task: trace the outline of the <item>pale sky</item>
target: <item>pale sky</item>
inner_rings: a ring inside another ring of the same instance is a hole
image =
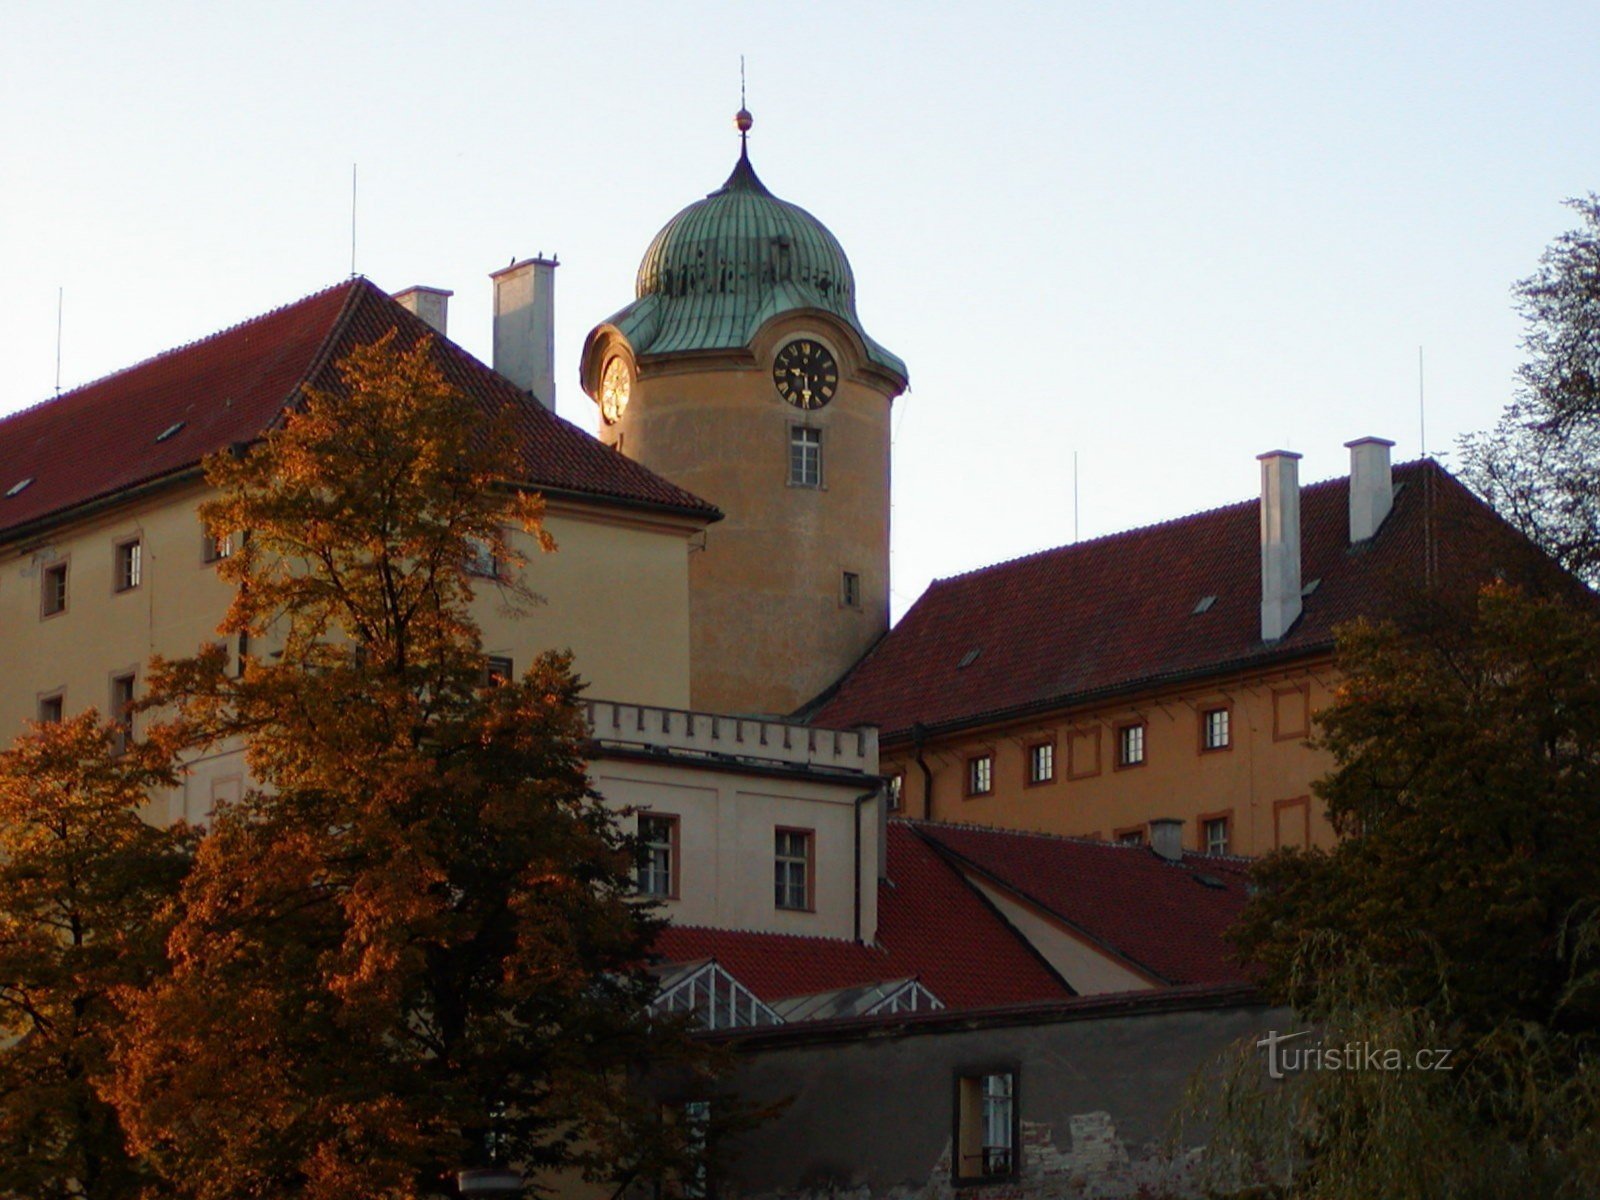
[[[351,163],[359,163],[355,267],[389,291],[417,283],[452,288],[451,335],[488,359],[490,271],[534,252],[558,253],[558,411],[591,431],[596,412],[577,384],[577,355],[587,329],[630,300],[639,256],[671,214],[721,184],[735,158],[739,54],[748,60],[752,160],[769,188],[825,221],[851,255],[865,328],[908,362],[913,388],[895,406],[895,615],[934,578],[1073,540],[1073,453],[1079,458],[1078,534],[1086,538],[1254,496],[1259,452],[1300,450],[1304,481],[1345,473],[1344,441],[1371,433],[1395,439],[1400,459],[1419,453],[1418,347],[1424,347],[1428,449],[1449,452],[1458,434],[1490,425],[1511,393],[1520,333],[1508,290],[1571,219],[1560,200],[1600,187],[1600,4],[1372,4],[484,3],[79,4],[0,0],[0,414],[50,398],[56,381],[57,288],[65,289],[60,381],[67,389],[333,284],[350,274]]]

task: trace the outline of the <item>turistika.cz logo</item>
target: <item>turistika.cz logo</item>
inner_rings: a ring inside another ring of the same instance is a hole
[[[1292,1033],[1270,1032],[1255,1045],[1266,1050],[1268,1076],[1273,1079],[1283,1079],[1289,1073],[1305,1071],[1448,1071],[1453,1050],[1445,1048],[1422,1048],[1408,1052],[1359,1040],[1329,1046],[1321,1041],[1301,1043],[1297,1040],[1310,1037],[1313,1031],[1303,1030]]]

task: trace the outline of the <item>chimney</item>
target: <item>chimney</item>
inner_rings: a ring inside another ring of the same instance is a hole
[[[1157,818],[1149,822],[1150,847],[1161,858],[1170,862],[1179,862],[1182,858],[1182,829],[1184,821],[1173,818]]]
[[[448,299],[453,295],[453,291],[423,286],[415,286],[394,294],[393,299],[410,312],[417,316],[443,337],[447,334],[447,313]]]
[[[537,256],[490,274],[494,284],[493,367],[523,390],[530,391],[549,411],[555,411],[553,300],[553,275],[559,261]]]
[[[1365,437],[1346,443],[1351,455],[1351,467],[1349,483],[1349,539],[1352,545],[1374,537],[1389,512],[1393,501],[1393,490],[1390,455],[1394,442],[1376,437]]]
[[[1262,640],[1270,642],[1282,638],[1301,613],[1300,512],[1297,462],[1302,456],[1289,451],[1277,450],[1260,455],[1262,487],[1260,507],[1261,569],[1261,614]]]

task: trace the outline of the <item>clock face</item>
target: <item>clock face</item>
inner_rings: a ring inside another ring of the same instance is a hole
[[[614,424],[620,420],[629,400],[631,384],[631,376],[626,363],[621,357],[612,357],[605,366],[600,391],[600,406],[603,419],[608,424]]]
[[[828,349],[819,342],[805,337],[786,343],[776,354],[773,371],[774,382],[780,396],[795,407],[808,410],[821,408],[832,400],[837,389],[839,374],[837,363]]]

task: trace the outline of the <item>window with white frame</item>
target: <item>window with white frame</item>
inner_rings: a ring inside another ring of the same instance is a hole
[[[958,1081],[954,1174],[959,1181],[1014,1176],[1018,1171],[1017,1144],[1016,1071],[996,1070],[962,1076]]]
[[[142,571],[142,541],[138,538],[132,538],[116,543],[114,550],[114,590],[118,592],[130,591],[140,586]]]
[[[1031,745],[1028,749],[1029,783],[1037,784],[1051,781],[1055,778],[1054,761],[1055,746],[1053,742],[1042,742]]]
[[[811,908],[811,877],[813,838],[811,831],[804,830],[778,829],[775,836],[775,904],[778,909],[807,910]]]
[[[231,557],[234,551],[235,540],[232,534],[225,534],[219,537],[214,537],[207,533],[202,536],[202,560],[207,563],[213,563]]]
[[[987,753],[967,759],[967,794],[971,796],[988,795],[993,789],[993,755]]]
[[[1118,766],[1125,767],[1141,765],[1145,760],[1146,727],[1142,722],[1123,725],[1118,728]]]
[[[796,486],[820,487],[822,482],[822,456],[821,429],[804,426],[790,426],[789,484]]]
[[[1231,712],[1226,706],[1203,710],[1202,715],[1202,748],[1207,751],[1228,748],[1231,743]]]
[[[904,772],[889,777],[886,784],[886,791],[888,807],[890,811],[899,811],[903,805]]]
[[[1205,852],[1212,855],[1229,854],[1230,834],[1230,821],[1226,815],[1205,819],[1202,823],[1202,833]]]
[[[638,831],[638,891],[643,895],[669,899],[677,894],[677,865],[678,817],[671,815],[648,813],[639,816]]]

